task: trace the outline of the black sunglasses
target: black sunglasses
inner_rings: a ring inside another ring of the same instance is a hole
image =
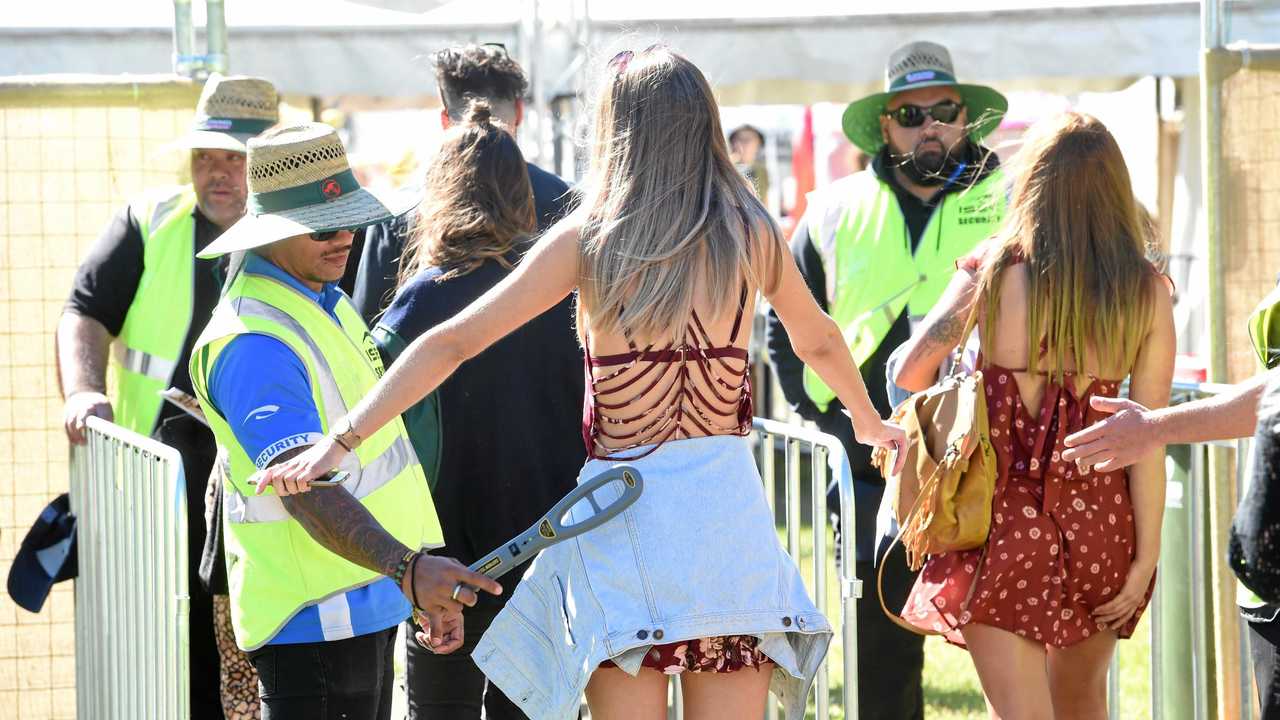
[[[354,233],[358,232],[361,228],[346,228],[348,229],[343,229],[309,233],[310,239],[317,242],[326,242],[335,238],[339,233],[344,231]]]
[[[886,110],[883,114],[894,119],[903,128],[915,128],[924,124],[926,117],[931,117],[937,122],[947,124],[954,122],[958,117],[964,105],[950,100],[946,100],[927,107],[907,104],[893,110]]]

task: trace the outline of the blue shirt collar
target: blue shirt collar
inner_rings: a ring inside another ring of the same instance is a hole
[[[250,251],[243,270],[256,274],[263,275],[284,283],[318,304],[330,315],[334,315],[334,309],[343,292],[333,283],[325,283],[319,293],[309,287],[262,256]]]

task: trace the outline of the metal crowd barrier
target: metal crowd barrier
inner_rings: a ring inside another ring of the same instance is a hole
[[[845,450],[837,438],[817,431],[764,418],[755,418],[753,425],[757,464],[764,483],[766,496],[773,507],[782,483],[783,524],[787,550],[801,568],[802,576],[813,582],[810,588],[816,606],[830,621],[835,635],[832,648],[843,647],[842,691],[839,703],[847,720],[858,719],[856,603],[862,594],[852,561],[835,564],[839,595],[839,613],[834,615],[828,605],[829,546],[833,531],[827,508],[827,488],[835,483],[840,491],[841,558],[853,559],[854,522],[852,477]],[[830,650],[818,671],[811,694],[816,720],[828,720],[830,712]],[[671,687],[669,719],[684,719],[678,675]],[[803,505],[807,498],[809,507],[809,538],[812,551],[806,559],[803,552]],[[766,720],[775,720],[780,713],[771,695]]]
[[[75,583],[77,717],[98,720],[134,720],[140,718],[183,720],[189,717],[188,557],[186,488],[182,463],[177,450],[100,419],[89,417],[86,446],[72,446],[70,499],[77,518],[79,576]]]

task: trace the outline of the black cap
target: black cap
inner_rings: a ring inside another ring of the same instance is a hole
[[[46,506],[24,538],[10,569],[7,583],[9,594],[16,604],[33,613],[40,611],[54,583],[77,577],[76,519],[70,510],[69,495],[64,493]]]

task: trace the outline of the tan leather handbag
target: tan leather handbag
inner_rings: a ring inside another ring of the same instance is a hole
[[[893,476],[890,453],[878,448],[872,460],[885,477],[900,531],[897,541],[905,546],[908,565],[913,571],[921,568],[927,555],[983,547],[989,534],[996,477],[996,458],[990,439],[985,389],[981,370],[966,375],[957,353],[952,372],[930,388],[914,394],[896,409],[891,420],[904,428],[908,437],[907,457],[901,473]],[[905,622],[885,608],[885,612],[901,626],[918,633],[931,634]],[[884,608],[882,585],[883,571],[891,546],[880,562],[881,603]],[[974,325],[975,314],[971,312],[963,337],[967,338]]]

